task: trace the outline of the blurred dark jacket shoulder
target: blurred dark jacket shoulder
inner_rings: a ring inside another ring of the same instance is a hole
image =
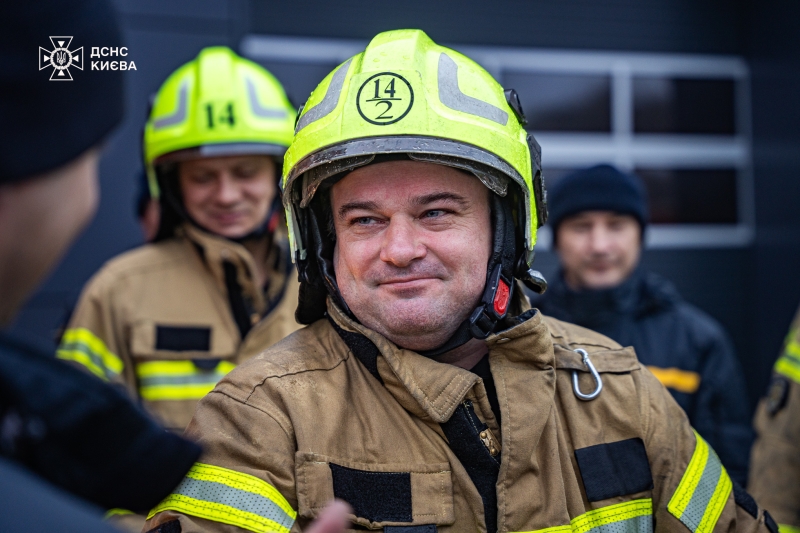
[[[144,414],[120,392],[91,376],[72,367],[30,344],[0,332],[0,455],[64,490],[104,509],[120,508],[145,513],[172,491],[199,456],[200,448],[195,444],[164,430]]]
[[[546,315],[594,330],[611,338],[624,346],[633,346],[640,361],[650,369],[668,389],[687,414],[692,425],[715,449],[731,476],[742,484],[746,481],[749,450],[753,439],[744,376],[730,340],[719,323],[704,312],[683,300],[671,283],[658,275],[637,269],[621,286],[605,290],[573,291],[565,283],[561,274],[552,280],[546,294],[532,297],[532,303]]]

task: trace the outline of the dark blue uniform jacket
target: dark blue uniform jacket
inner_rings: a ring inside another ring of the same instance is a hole
[[[749,404],[741,368],[730,341],[720,325],[704,312],[684,301],[670,282],[654,274],[637,271],[619,287],[607,290],[574,292],[567,287],[561,275],[552,281],[544,295],[532,298],[533,304],[546,315],[592,329],[611,338],[624,346],[633,346],[640,361],[651,369],[667,387],[688,416],[692,425],[714,447],[731,477],[745,485],[749,453],[753,437],[750,422]]]

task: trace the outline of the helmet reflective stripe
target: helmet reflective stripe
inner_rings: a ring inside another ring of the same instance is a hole
[[[320,103],[307,111],[302,115],[297,124],[295,132],[298,132],[310,124],[330,114],[338,104],[342,88],[352,59],[350,59],[340,66],[335,72],[324,97]]]
[[[171,114],[153,121],[153,129],[160,129],[179,124],[186,120],[187,116],[187,102],[188,84],[185,80],[181,85],[179,91],[178,102],[176,110]]]
[[[440,101],[446,106],[454,110],[470,114],[490,120],[502,125],[506,125],[508,121],[508,113],[489,103],[467,95],[461,92],[458,83],[458,64],[444,53],[440,54],[438,69],[438,88]]]
[[[263,107],[259,101],[255,84],[252,79],[248,78],[246,80],[248,99],[254,115],[261,118],[272,119],[278,119],[285,118],[289,115],[286,109]]]

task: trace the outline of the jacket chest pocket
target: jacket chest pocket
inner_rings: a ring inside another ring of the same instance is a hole
[[[450,467],[448,463],[421,464],[377,463],[358,463],[310,453],[297,452],[296,475],[299,515],[311,519],[330,501],[335,498],[348,502],[353,509],[352,523],[363,528],[399,533],[435,533],[438,526],[454,524],[453,493]]]
[[[139,396],[144,400],[150,402],[188,400],[199,400],[214,388],[217,382],[236,366],[230,360],[234,354],[232,349],[226,353],[219,353],[212,344],[214,330],[209,326],[183,326],[142,323],[134,327],[132,331],[131,352],[134,364]]]

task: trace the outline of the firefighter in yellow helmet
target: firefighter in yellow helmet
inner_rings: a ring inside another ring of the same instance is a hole
[[[536,232],[546,215],[539,147],[523,128],[524,119],[515,91],[506,91],[481,67],[463,55],[434,43],[419,29],[380,33],[363,51],[335,69],[311,95],[297,123],[295,137],[285,157],[282,184],[294,255],[302,281],[298,318],[309,325],[230,373],[200,403],[186,433],[203,444],[204,455],[175,491],[151,512],[145,531],[300,532],[330,499],[343,499],[353,507],[350,518],[356,528],[392,532],[669,532],[776,531],[763,510],[731,481],[713,450],[692,430],[685,415],[661,384],[637,361],[633,351],[589,330],[547,318],[528,305],[519,282],[541,292],[546,284],[531,268]]]
[[[57,352],[60,358],[78,363],[100,378],[122,386],[166,427],[181,432],[190,420],[196,404],[230,369],[300,327],[292,316],[297,303],[297,289],[280,202],[279,179],[283,154],[290,142],[296,115],[280,84],[269,72],[222,46],[203,49],[196,58],[177,69],[158,90],[144,130],[144,160],[152,196],[159,199],[162,215],[156,241],[111,259],[86,285]]]
[[[779,525],[780,533],[800,533],[800,310],[798,310],[785,341],[782,354],[775,363],[772,381],[767,396],[759,403],[754,424],[759,436],[752,449],[749,484],[750,491],[770,509]]]

